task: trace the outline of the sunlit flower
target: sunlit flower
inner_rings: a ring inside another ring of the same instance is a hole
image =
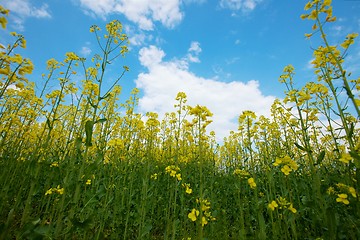
[[[268,204],[268,208],[272,210],[272,211],[276,210],[274,209],[278,207],[278,206],[277,202],[273,200],[272,202]]]
[[[346,194],[338,194],[338,198],[336,198],[336,201],[340,203],[341,202],[347,205],[349,204],[348,195]]]
[[[289,175],[292,170],[288,165],[285,165],[285,166],[281,168],[281,170],[285,175]]]
[[[248,184],[249,184],[251,188],[256,188],[257,185],[256,184],[254,178],[249,178],[248,180]]]
[[[157,180],[158,176],[158,174],[156,173],[153,174],[149,177],[154,180]]]
[[[338,160],[344,163],[347,164],[352,160],[352,158],[349,153],[342,153],[340,159]]]
[[[199,217],[199,212],[198,210],[194,208],[195,209],[191,209],[193,210],[188,214],[188,218],[192,221],[194,221],[192,222],[196,221],[198,215]]]
[[[47,190],[45,194],[45,195],[49,195],[52,194],[53,190],[52,192],[53,189],[51,188]]]
[[[334,187],[329,187],[327,190],[327,194],[329,194],[330,195],[335,193],[335,191]]]
[[[201,225],[204,226],[207,224],[208,224],[208,223],[207,219],[203,216],[201,221]]]
[[[290,204],[290,206],[288,208],[291,212],[296,213],[297,211],[293,206],[293,204]]]

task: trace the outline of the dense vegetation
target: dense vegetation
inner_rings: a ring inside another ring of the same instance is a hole
[[[126,55],[128,40],[119,21],[113,21],[106,25],[104,37],[100,37],[101,30],[97,25],[90,28],[98,40],[100,53],[89,60],[81,59],[74,53],[67,53],[63,62],[50,59],[47,63],[48,72],[42,76],[43,89],[35,93],[35,85],[25,77],[33,72],[32,62],[15,52],[26,47],[25,37],[12,32],[14,43],[1,47],[0,58],[0,239],[360,239],[360,181],[359,102],[360,78],[354,78],[344,68],[345,57],[357,34],[351,34],[338,46],[329,45],[323,26],[335,21],[330,0],[313,0],[305,5],[306,13],[300,17],[314,21],[313,32],[305,36],[311,38],[320,37],[323,43],[314,50],[313,66],[317,82],[308,82],[298,90],[294,83],[294,68],[289,64],[279,79],[286,88],[284,99],[275,101],[271,109],[272,117],[257,116],[251,111],[245,111],[238,117],[239,129],[232,133],[219,145],[215,140],[215,132],[207,133],[206,128],[211,122],[212,113],[204,106],[187,106],[185,93],[178,93],[173,111],[160,120],[156,113],[148,112],[145,117],[136,112],[139,91],[134,89],[129,99],[122,104],[118,100],[121,89],[118,84],[129,68],[125,66],[120,76],[105,88],[106,71],[113,59]],[[1,7],[0,24],[6,28],[8,10]],[[76,86],[73,76],[84,76],[81,86]],[[49,91],[49,82],[58,81],[56,90]]]

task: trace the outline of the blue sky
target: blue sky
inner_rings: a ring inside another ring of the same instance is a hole
[[[102,28],[108,22],[114,19],[120,20],[130,39],[130,51],[127,56],[114,63],[108,75],[109,81],[121,72],[122,65],[130,66],[130,70],[120,83],[123,87],[123,99],[127,98],[131,89],[137,86],[140,90],[139,112],[155,111],[162,115],[166,112],[173,111],[174,99],[177,92],[184,91],[188,96],[188,103],[206,105],[214,114],[214,122],[209,128],[215,130],[219,139],[227,135],[230,130],[236,130],[236,120],[243,110],[251,110],[259,114],[268,115],[270,106],[275,98],[282,98],[284,89],[278,82],[278,78],[287,64],[293,64],[297,74],[295,79],[299,86],[314,79],[309,63],[313,57],[311,47],[317,47],[319,37],[309,40],[304,37],[304,33],[310,33],[313,22],[299,18],[307,1],[263,0],[49,0],[0,0],[0,4],[10,9],[9,24],[6,32],[15,31],[24,35],[27,40],[27,48],[22,54],[32,59],[36,68],[30,79],[41,86],[41,74],[46,72],[46,61],[51,58],[63,60],[66,52],[72,51],[81,56],[89,58],[95,53],[99,53],[94,35],[89,32],[89,27],[95,24]],[[339,20],[335,23],[326,25],[331,44],[339,44],[348,33],[360,32],[360,1],[352,0],[337,0],[333,2],[334,14]],[[359,76],[360,44],[356,43],[348,55],[349,61],[347,67]],[[7,44],[10,39],[3,30],[0,36],[0,43]]]

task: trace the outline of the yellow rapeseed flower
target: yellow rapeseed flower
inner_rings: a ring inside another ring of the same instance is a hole
[[[54,162],[49,166],[52,167],[58,167],[59,166],[58,162]]]
[[[198,210],[194,208],[195,209],[191,209],[193,210],[188,214],[188,218],[192,221],[194,221],[192,222],[196,221],[198,215],[199,217],[199,212]]]
[[[153,174],[149,177],[154,180],[157,180],[158,176],[158,174],[156,173]]]
[[[176,173],[176,177],[178,181],[181,181],[182,180],[181,175],[179,172],[177,175]]]
[[[86,181],[86,185],[91,185],[91,179],[89,179]]]
[[[288,165],[285,165],[285,166],[281,168],[281,170],[286,176],[289,175],[292,170]]]
[[[272,202],[268,204],[268,208],[272,210],[272,211],[276,210],[274,209],[278,207],[278,206],[277,202],[273,200]]]
[[[335,191],[334,187],[329,187],[327,190],[327,194],[329,194],[330,195],[335,193]]]
[[[248,184],[249,184],[251,188],[256,188],[257,185],[256,184],[254,180],[254,178],[249,178],[248,180]]]
[[[341,202],[345,204],[346,205],[350,204],[349,203],[348,198],[347,200],[348,195],[346,194],[338,194],[338,198],[336,198],[336,199],[337,202]]]
[[[59,184],[56,189],[55,189],[58,194],[62,195],[64,192],[64,188],[61,188]]]
[[[204,225],[208,224],[208,223],[207,219],[203,216],[201,222],[201,224],[204,228]]]
[[[4,30],[5,28],[6,30],[7,20],[5,17],[0,17],[0,24]]]
[[[192,193],[192,189],[190,188],[190,184],[186,183],[184,183],[183,182],[182,187],[186,188],[185,192],[188,194],[191,194]]]
[[[355,198],[356,198],[357,194],[356,195],[356,190],[352,187],[348,187],[348,190],[351,195]]]
[[[352,160],[352,158],[349,153],[342,153],[340,159],[338,160],[344,163],[347,164]]]
[[[51,188],[47,190],[45,194],[45,195],[49,195],[52,194],[52,190],[54,189]]]
[[[296,213],[297,211],[293,206],[293,204],[290,204],[290,206],[288,208],[291,212]]]
[[[274,166],[278,166],[282,163],[282,159],[277,157],[274,163],[273,164]]]

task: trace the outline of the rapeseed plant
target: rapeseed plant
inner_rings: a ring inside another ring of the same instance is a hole
[[[313,39],[318,33],[324,42],[314,49],[314,74],[318,81],[306,83],[302,88],[296,88],[294,66],[286,66],[279,80],[286,88],[284,101],[276,100],[271,107],[271,117],[257,116],[252,110],[239,113],[238,130],[230,133],[219,147],[215,140],[215,132],[207,132],[213,114],[207,107],[198,105],[188,106],[185,92],[177,93],[175,108],[162,119],[155,113],[140,114],[136,112],[139,90],[134,88],[128,100],[119,104],[121,88],[118,84],[130,67],[123,66],[120,76],[105,90],[103,81],[113,59],[127,54],[128,39],[119,21],[112,21],[104,27],[105,34],[100,37],[101,28],[95,25],[90,28],[99,44],[100,52],[88,60],[80,58],[75,52],[67,52],[62,62],[51,58],[47,62],[47,72],[42,75],[44,85],[37,94],[34,84],[26,79],[34,67],[30,61],[16,51],[27,46],[25,37],[16,33],[10,33],[15,43],[0,48],[0,168],[5,174],[0,174],[0,239],[22,238],[133,239],[312,239],[320,236],[324,239],[360,239],[359,191],[360,187],[359,161],[359,98],[352,89],[360,90],[360,78],[349,79],[350,73],[345,70],[346,55],[357,39],[357,33],[350,33],[339,46],[329,45],[323,25],[336,21],[329,0],[313,0],[305,5],[305,14],[300,17],[316,22],[306,36]],[[9,11],[0,6],[0,25],[5,28]],[[85,77],[80,84],[75,84],[73,77],[80,74]],[[50,81],[56,81],[59,87],[49,90]],[[345,102],[341,98],[341,88],[347,92]],[[349,111],[348,104],[353,104],[355,114]]]

